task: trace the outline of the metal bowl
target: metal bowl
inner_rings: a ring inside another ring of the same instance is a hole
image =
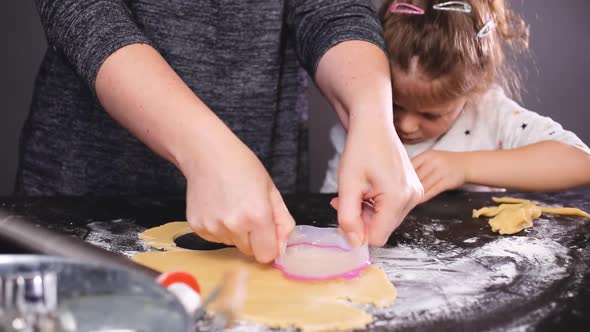
[[[94,332],[119,331],[129,332],[134,331],[156,332],[167,331],[189,332],[191,325],[190,317],[176,297],[147,276],[120,266],[101,264],[60,257],[33,255],[0,255],[0,331],[40,331],[45,332],[64,331],[90,331]]]

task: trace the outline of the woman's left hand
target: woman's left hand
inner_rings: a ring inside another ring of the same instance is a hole
[[[338,210],[338,220],[340,227],[350,236],[352,244],[359,244],[367,240],[370,245],[383,246],[392,232],[398,227],[409,212],[421,201],[423,194],[423,189],[408,156],[394,130],[393,123],[370,117],[359,117],[350,122],[348,138],[341,160],[339,174],[339,196],[334,205]],[[367,213],[362,207],[361,201],[371,201],[373,209],[372,213]],[[365,235],[363,227],[368,231]]]
[[[417,174],[424,188],[425,194],[422,202],[424,202],[445,191],[459,188],[465,184],[466,172],[466,167],[462,152],[453,152],[429,150],[413,158],[412,163]]]
[[[317,67],[316,80],[320,89],[338,115],[344,127],[348,129],[348,138],[339,164],[339,200],[333,204],[338,210],[338,221],[342,230],[346,232],[354,245],[367,241],[372,245],[383,245],[409,212],[422,200],[423,189],[406,152],[395,131],[393,122],[392,91],[389,62],[383,50],[370,42],[359,40],[350,40],[338,44],[325,53]],[[362,201],[371,200],[375,213],[364,213]]]

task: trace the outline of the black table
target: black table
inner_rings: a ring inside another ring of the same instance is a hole
[[[492,233],[486,219],[471,219],[472,209],[494,204],[489,193],[452,192],[440,196],[434,200],[416,208],[390,238],[385,249],[373,249],[372,254],[374,263],[382,267],[398,289],[398,298],[393,308],[374,312],[377,318],[368,331],[454,330],[478,331],[489,330],[525,330],[553,331],[557,329],[588,330],[590,324],[590,220],[559,216],[544,216],[535,223],[535,227],[513,236],[502,236]],[[76,197],[22,198],[0,197],[0,208],[22,216],[42,226],[85,240],[109,250],[129,255],[149,249],[135,237],[139,231],[170,221],[184,220],[185,205],[182,197]],[[336,214],[329,206],[330,195],[314,194],[284,197],[288,206],[298,223],[322,226],[336,224]],[[590,211],[590,189],[556,193],[533,194],[515,193],[506,194],[540,201],[548,205],[568,205]],[[189,235],[176,242],[183,247],[206,250],[216,247]],[[0,253],[15,252],[8,243],[0,243]]]

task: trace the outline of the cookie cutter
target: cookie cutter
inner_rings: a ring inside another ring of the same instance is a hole
[[[275,260],[274,266],[283,272],[286,277],[292,279],[310,281],[326,280],[342,278],[349,279],[358,277],[362,271],[370,265],[370,259],[368,246],[367,242],[357,248],[353,248],[342,231],[337,228],[322,228],[304,225],[300,225],[295,228],[288,241],[285,252]]]

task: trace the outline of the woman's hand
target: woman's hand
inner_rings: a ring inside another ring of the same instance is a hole
[[[369,118],[365,119],[358,119],[351,121],[347,141],[340,165],[339,178],[338,220],[341,228],[348,234],[353,245],[362,243],[366,240],[372,245],[381,246],[385,244],[390,235],[401,223],[405,217],[422,199],[423,189],[408,157],[391,124]],[[362,201],[371,201],[373,212],[363,209]]]
[[[286,245],[287,238],[295,226],[294,221],[283,201],[282,197],[262,164],[250,150],[236,138],[229,136],[220,149],[213,149],[205,155],[195,155],[195,161],[181,167],[187,178],[187,220],[197,234],[208,241],[224,243],[228,245],[235,245],[239,250],[248,255],[254,255],[259,262],[267,263],[276,258]]]
[[[337,113],[344,127],[348,128],[348,137],[340,163],[338,181],[339,188],[338,211],[338,221],[341,227],[348,235],[352,244],[358,244],[368,240],[371,245],[384,245],[393,230],[398,227],[410,210],[421,201],[423,194],[422,186],[400,141],[395,132],[393,121],[392,91],[390,71],[388,59],[380,48],[368,42],[352,40],[340,43],[329,50],[322,58],[318,66],[317,75],[318,85]],[[362,201],[371,199],[374,203],[375,213],[363,213],[361,207]]]
[[[282,198],[260,161],[202,101],[183,82],[156,50],[146,45],[133,44],[120,49],[107,58],[97,74],[96,93],[102,105],[108,113],[154,151],[177,166],[187,179],[187,219],[196,233],[207,240],[237,246],[242,252],[255,256],[259,262],[270,262],[277,256],[294,226],[294,222],[283,202]]]

